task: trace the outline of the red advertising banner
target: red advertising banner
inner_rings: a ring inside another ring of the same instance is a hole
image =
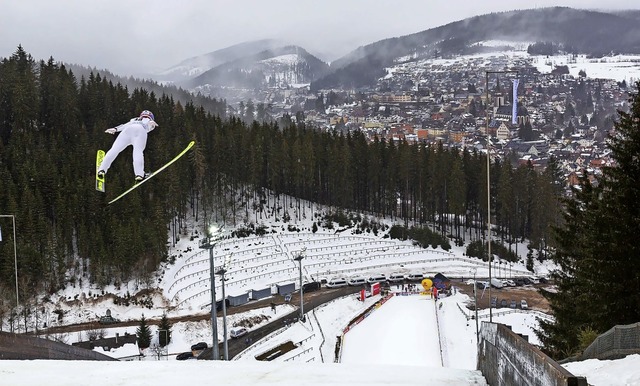
[[[371,285],[371,291],[372,295],[376,295],[380,294],[380,283],[378,282]]]

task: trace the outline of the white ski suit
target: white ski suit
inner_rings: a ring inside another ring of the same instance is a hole
[[[144,150],[146,146],[147,136],[148,132],[152,131],[157,125],[156,121],[146,118],[134,118],[126,123],[113,128],[108,129],[104,132],[111,134],[120,133],[115,140],[111,148],[106,154],[98,170],[102,170],[106,173],[117,156],[122,151],[129,145],[133,145],[133,167],[135,176],[145,176],[144,165]]]

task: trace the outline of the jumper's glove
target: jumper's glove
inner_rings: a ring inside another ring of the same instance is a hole
[[[110,128],[104,131],[107,133],[110,134],[114,135],[112,134],[115,134],[117,132],[116,128]]]

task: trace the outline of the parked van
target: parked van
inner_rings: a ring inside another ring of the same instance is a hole
[[[494,278],[492,278],[491,281],[491,285],[495,288],[503,288],[504,285],[502,280]]]
[[[406,279],[410,281],[420,281],[424,279],[424,277],[423,273],[418,272],[414,272],[407,275],[406,274]]]
[[[382,282],[386,281],[386,276],[383,274],[372,274],[367,278],[367,282],[371,284],[378,282]]]
[[[349,278],[347,282],[349,286],[356,286],[365,284],[367,282],[365,277],[361,276],[354,276],[350,278]]]
[[[538,284],[540,283],[540,279],[536,276],[527,276],[527,279],[533,284]]]
[[[343,278],[333,278],[328,280],[326,284],[326,287],[330,288],[334,288],[343,287],[348,285],[346,280]]]
[[[236,339],[248,333],[248,331],[247,329],[243,327],[238,327],[240,328],[234,328],[230,330],[230,336],[232,339]]]
[[[401,273],[392,273],[391,275],[390,273],[388,280],[391,282],[401,282],[405,280],[405,275]]]

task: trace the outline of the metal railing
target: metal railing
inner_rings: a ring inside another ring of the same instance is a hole
[[[581,359],[611,359],[620,358],[630,354],[640,353],[640,322],[628,325],[616,325],[606,332],[597,337],[584,351],[581,356]]]

